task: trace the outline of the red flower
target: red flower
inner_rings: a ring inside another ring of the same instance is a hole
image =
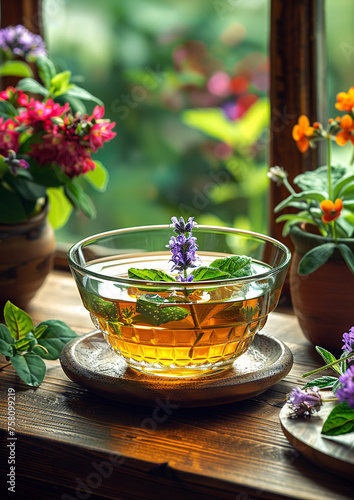
[[[343,208],[343,202],[339,197],[334,203],[330,200],[323,200],[320,205],[321,209],[324,213],[322,217],[322,221],[326,223],[329,223],[339,218],[340,215]]]
[[[15,130],[18,125],[14,121],[9,119],[4,122],[3,118],[0,118],[0,154],[6,157],[8,156],[8,150],[12,150],[17,152],[19,146],[18,141],[20,134]]]

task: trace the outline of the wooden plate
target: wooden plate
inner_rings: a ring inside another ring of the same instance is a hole
[[[323,404],[320,411],[312,416],[310,419],[294,418],[289,418],[290,411],[288,405],[284,406],[280,413],[280,420],[283,432],[291,444],[311,461],[317,465],[331,472],[345,477],[346,479],[354,477],[354,432],[343,435],[330,437],[321,435],[322,426],[328,415],[335,405],[335,402],[328,402]]]
[[[184,379],[172,379],[142,374],[128,367],[124,360],[117,355],[108,345],[100,332],[93,332],[70,342],[64,347],[60,359],[63,370],[71,380],[99,395],[131,404],[151,406],[156,406],[157,400],[169,398],[171,402],[180,406],[189,407],[209,406],[239,401],[252,397],[263,392],[286,376],[292,367],[293,359],[290,349],[280,341],[266,334],[257,334],[252,345],[247,352],[235,361],[231,368],[218,374],[203,377]]]

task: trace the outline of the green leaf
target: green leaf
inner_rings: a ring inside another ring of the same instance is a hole
[[[84,179],[86,179],[97,191],[104,192],[107,187],[109,179],[109,175],[107,169],[103,166],[101,162],[95,161],[96,169],[89,171],[84,175]]]
[[[0,76],[6,76],[27,77],[33,77],[33,73],[29,65],[22,61],[7,61],[0,66]]]
[[[74,84],[75,85],[72,85],[70,89],[69,89],[65,92],[64,96],[72,97],[84,100],[92,101],[102,106],[103,102],[98,98],[93,95],[84,89],[80,87],[79,87]]]
[[[235,278],[250,276],[252,275],[252,271],[251,266],[252,261],[250,257],[244,255],[240,256],[235,254],[234,256],[217,259],[210,264],[210,267],[217,268],[231,275],[231,277],[237,277]]]
[[[306,275],[314,271],[327,262],[333,253],[336,247],[335,243],[327,243],[314,247],[303,256],[299,263],[298,272],[302,275]]]
[[[49,201],[49,208],[48,219],[54,229],[58,229],[66,224],[72,212],[72,204],[68,200],[64,192],[64,188],[61,186],[57,188],[47,188],[47,194]]]
[[[340,252],[344,260],[348,266],[351,272],[354,274],[354,256],[352,250],[346,245],[341,243],[337,245]]]
[[[16,349],[16,351],[27,351],[32,350],[33,347],[38,343],[33,333],[29,332],[28,334],[23,337],[14,344],[14,346]]]
[[[322,357],[326,363],[327,364],[329,364],[335,361],[336,361],[336,359],[334,355],[322,347],[316,346],[315,348],[316,350]],[[331,367],[334,371],[340,375],[341,373],[340,366],[339,368],[339,363],[335,365],[334,365]]]
[[[338,377],[325,376],[321,376],[323,377],[318,378],[307,383],[303,388],[304,389],[310,387],[318,387],[322,389],[327,388],[331,388],[338,381]]]
[[[36,386],[40,385],[44,378],[46,371],[46,366],[42,359],[37,354],[30,352],[22,355],[16,353],[11,359],[12,364],[17,373],[24,382],[28,385],[32,386]]]
[[[193,277],[193,281],[198,281],[207,280],[231,278],[231,274],[228,272],[223,271],[217,268],[211,267],[200,267],[192,271]]]
[[[136,312],[143,315],[148,317],[151,323],[155,326],[159,326],[166,323],[173,321],[179,321],[187,317],[190,313],[187,309],[177,306],[160,306],[165,300],[157,295],[144,294],[138,299],[136,303]]]
[[[307,171],[295,177],[294,182],[295,185],[299,186],[302,191],[311,190],[319,192],[323,192],[328,193],[328,169],[327,165],[319,167],[315,170],[311,171]],[[337,182],[343,178],[349,171],[350,173],[350,168],[344,165],[332,165],[331,169],[332,185],[335,186]],[[328,198],[328,195],[325,197]]]
[[[13,349],[11,345],[12,343],[13,345],[15,341],[11,334],[9,330],[4,324],[0,324],[0,353],[5,356],[10,358],[13,354]]]
[[[58,359],[65,344],[78,336],[71,328],[62,321],[58,320],[47,320],[40,323],[35,329],[34,333],[39,345],[43,346],[48,352],[47,354],[44,350],[37,349],[36,352],[39,356],[45,359],[52,360]],[[45,330],[43,330],[42,326],[46,326]]]
[[[333,189],[333,199],[335,199],[341,197],[341,191],[343,188],[347,188],[354,185],[354,173],[350,173],[344,176],[345,177],[340,178],[338,182],[334,184]]]
[[[280,203],[275,207],[274,212],[276,213],[288,206],[292,206],[293,203],[301,201],[306,202],[309,200],[313,200],[319,202],[324,200],[329,197],[326,192],[321,192],[317,189],[318,190],[307,190],[300,193],[292,194],[287,198]]]
[[[89,218],[93,219],[96,215],[96,211],[92,201],[88,195],[84,191],[81,185],[80,185],[74,180],[67,180],[64,189],[65,194],[69,199],[73,205],[77,209],[81,209],[85,215]]]
[[[176,279],[162,270],[148,269],[142,269],[130,268],[128,271],[128,277],[132,279],[138,279],[143,280],[154,281],[175,282]]]
[[[10,190],[3,187],[0,182],[0,220],[2,223],[9,224],[21,222],[25,221],[29,215],[26,210],[18,195]],[[9,206],[11,206],[11,210],[8,210]]]
[[[55,77],[56,73],[56,71],[55,67],[53,63],[48,57],[44,56],[38,56],[36,59],[36,64],[38,69],[38,73],[43,83],[47,89],[49,89],[51,85],[51,80]]]
[[[350,407],[346,401],[335,406],[328,416],[322,428],[321,433],[330,436],[334,436],[348,433],[354,431],[354,409]]]
[[[9,102],[5,100],[0,100],[0,117],[6,118],[6,119],[15,117],[18,113],[15,107]]]
[[[34,325],[31,317],[27,313],[16,306],[9,301],[7,301],[4,308],[4,317],[7,327],[8,327],[12,337],[16,340],[22,339],[24,337],[30,332],[34,330]]]
[[[49,93],[55,97],[65,94],[72,86],[73,88],[73,84],[70,84],[71,72],[69,71],[64,71],[57,74],[51,79]]]
[[[48,90],[40,84],[35,80],[31,78],[25,78],[21,80],[20,80],[16,87],[18,89],[28,92],[41,95],[46,96],[49,94]]]

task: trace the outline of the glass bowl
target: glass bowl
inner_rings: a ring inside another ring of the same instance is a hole
[[[267,236],[237,229],[208,226],[199,226],[193,229],[193,236],[197,237],[198,253],[204,266],[209,265],[213,260],[234,255],[246,255],[252,258],[252,274],[246,277],[190,282],[156,282],[128,278],[128,268],[151,269],[161,269],[171,274],[171,254],[168,248],[168,241],[174,233],[170,225],[161,225],[121,229],[95,235],[78,242],[68,251],[68,261],[80,293],[84,307],[89,311],[94,325],[103,333],[108,343],[118,355],[123,357],[130,368],[149,374],[168,377],[192,377],[213,374],[231,367],[232,363],[249,348],[255,335],[265,325],[268,315],[277,305],[291,257],[290,251],[285,245]]]

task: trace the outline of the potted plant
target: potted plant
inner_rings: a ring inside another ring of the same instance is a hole
[[[55,65],[47,56],[41,38],[30,33],[22,26],[0,29],[0,45],[4,62],[0,68],[0,75],[24,76],[32,72],[26,62],[15,60],[19,56],[34,62],[41,83],[28,76],[20,80],[16,87],[11,86],[0,92],[0,302],[13,301],[22,307],[26,305],[43,281],[51,266],[55,243],[53,229],[65,224],[73,208],[82,210],[85,215],[91,217],[95,216],[95,209],[79,178],[83,178],[100,190],[104,190],[107,182],[107,173],[102,165],[92,159],[92,155],[109,140],[116,136],[112,129],[115,124],[104,118],[104,108],[100,100],[71,82],[71,73],[67,71],[57,72]],[[90,114],[85,112],[84,99],[98,103]]]
[[[337,95],[336,109],[344,112],[343,116],[329,119],[327,128],[316,122],[311,126],[307,117],[302,115],[293,129],[293,137],[300,151],[304,153],[310,147],[315,147],[317,141],[327,140],[327,165],[299,175],[294,179],[294,184],[301,190],[297,193],[289,182],[285,170],[280,167],[271,167],[268,175],[271,179],[286,186],[291,194],[274,209],[276,213],[287,207],[294,207],[299,212],[280,215],[275,221],[284,223],[283,235],[290,234],[295,250],[290,271],[290,291],[295,314],[306,337],[315,345],[320,345],[332,349],[341,349],[341,333],[348,330],[353,321],[354,301],[354,241],[353,237],[354,225],[354,170],[351,165],[333,164],[331,160],[331,144],[334,139],[341,147],[349,141],[354,145],[354,86],[347,93],[342,92]],[[332,332],[338,332],[337,337]]]

